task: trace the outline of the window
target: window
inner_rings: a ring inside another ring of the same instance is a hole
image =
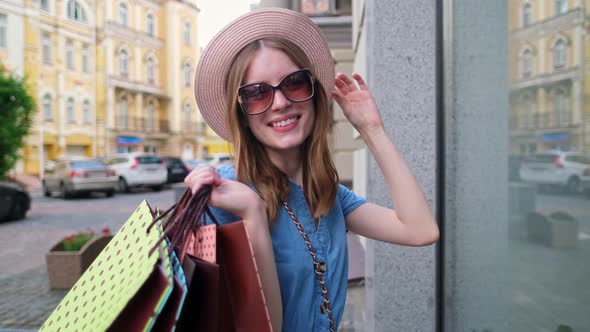
[[[89,50],[87,45],[83,45],[82,48],[81,56],[82,70],[84,73],[88,73],[89,71],[89,66],[88,62],[89,58]]]
[[[562,67],[566,65],[567,57],[567,45],[564,39],[560,37],[556,42],[554,46],[553,53],[553,57],[554,67],[557,68]]]
[[[557,119],[557,126],[563,126],[567,125],[569,121],[568,102],[568,97],[565,91],[560,89],[561,90],[556,91],[554,99],[554,104],[555,112]]]
[[[186,129],[190,129],[191,127],[191,106],[189,102],[185,102],[184,109],[184,128]]]
[[[68,18],[69,18],[78,22],[83,23],[87,23],[87,16],[85,11],[79,2],[74,0],[69,0],[68,5]]]
[[[184,44],[187,45],[191,45],[191,23],[187,21],[186,21],[184,25]]]
[[[42,49],[43,63],[46,64],[51,64],[51,38],[49,34],[47,33],[43,33],[42,38]]]
[[[347,16],[352,14],[352,0],[300,0],[301,4],[302,12],[307,15],[314,16],[337,15],[347,15]]]
[[[529,26],[532,22],[532,5],[529,3],[528,3],[524,5],[522,13],[522,23],[523,27],[525,27]]]
[[[47,11],[49,10],[48,1],[49,0],[40,0],[39,3],[40,10],[41,9]]]
[[[526,78],[531,76],[532,72],[532,66],[533,58],[531,49],[527,49],[522,53],[521,58],[521,73],[523,78]]]
[[[568,9],[568,4],[567,0],[556,0],[555,3],[555,11],[556,15],[564,14],[567,13]]]
[[[153,58],[152,59],[151,57],[147,59],[146,66],[146,74],[148,83],[153,84],[155,81],[155,64]]]
[[[6,48],[7,44],[6,37],[7,39],[7,16],[4,14],[0,14],[0,48]]]
[[[119,52],[119,71],[121,76],[126,77],[128,76],[128,55],[126,50],[122,48]]]
[[[74,103],[74,102],[73,98],[69,97],[66,104],[66,111],[67,119],[69,123],[75,123]]]
[[[67,69],[72,70],[74,70],[74,65],[73,52],[74,54],[73,46],[73,42],[69,40],[69,41],[66,42],[66,63]]]
[[[150,100],[148,103],[147,110],[147,114],[146,125],[147,129],[152,130],[154,129],[154,105],[153,101]]]
[[[90,104],[89,100],[85,100],[83,104],[83,123],[86,124],[91,124],[90,115]]]
[[[128,20],[128,9],[126,4],[122,2],[119,5],[119,24],[126,26],[127,26]]]
[[[184,72],[184,83],[185,87],[190,87],[191,83],[191,65],[189,61],[185,62],[183,70]]]
[[[120,128],[125,129],[127,129],[128,125],[128,102],[126,97],[122,97],[120,100],[119,105]]]
[[[52,119],[52,99],[50,95],[48,94],[44,94],[42,102],[43,116],[46,122],[47,121],[51,121]]]
[[[153,36],[154,36],[154,18],[152,14],[148,14],[146,18],[146,30],[148,35]]]

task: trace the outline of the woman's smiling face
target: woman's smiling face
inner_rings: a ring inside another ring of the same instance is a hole
[[[261,114],[253,115],[246,115],[249,128],[258,140],[264,145],[268,152],[287,152],[299,148],[310,134],[314,126],[315,112],[313,98],[303,102],[293,102],[287,99],[280,90],[275,90],[272,104],[267,111]],[[256,52],[247,69],[243,84],[264,83],[274,86],[278,85],[284,77],[300,69],[284,52],[270,47],[262,47]]]

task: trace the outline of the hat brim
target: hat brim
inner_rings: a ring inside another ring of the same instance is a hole
[[[331,92],[334,86],[335,71],[333,58],[324,35],[316,24],[305,15],[291,10],[279,8],[265,8],[256,10],[241,16],[230,23],[212,38],[202,54],[197,67],[194,85],[196,103],[205,121],[214,132],[227,141],[231,141],[231,135],[227,124],[225,83],[228,76],[230,67],[237,54],[247,45],[257,40],[267,38],[280,38],[289,40],[299,47],[310,60],[312,68],[309,68],[320,82],[328,99],[331,99]]]

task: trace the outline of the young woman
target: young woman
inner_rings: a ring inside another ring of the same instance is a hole
[[[376,104],[361,76],[353,73],[353,80],[345,74],[334,75],[334,63],[324,36],[316,25],[304,15],[286,9],[262,9],[247,14],[232,22],[214,37],[202,54],[195,79],[195,97],[201,113],[211,128],[223,138],[233,143],[235,151],[235,167],[213,168],[201,167],[192,171],[185,180],[194,192],[204,185],[212,185],[213,189],[209,203],[221,223],[244,219],[251,239],[274,331],[335,331],[341,319],[346,297],[348,266],[346,230],[377,240],[406,246],[423,246],[436,242],[439,234],[433,215],[413,175],[386,133]],[[336,101],[350,122],[358,131],[379,165],[397,210],[369,203],[338,183],[338,176],[329,151],[328,140],[332,118],[330,103],[332,99]]]

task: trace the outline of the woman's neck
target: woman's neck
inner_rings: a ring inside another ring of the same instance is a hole
[[[273,164],[289,177],[293,181],[300,185],[302,184],[303,178],[303,172],[301,150],[298,148],[287,152],[283,151],[279,151],[267,149],[267,153],[269,158]]]

